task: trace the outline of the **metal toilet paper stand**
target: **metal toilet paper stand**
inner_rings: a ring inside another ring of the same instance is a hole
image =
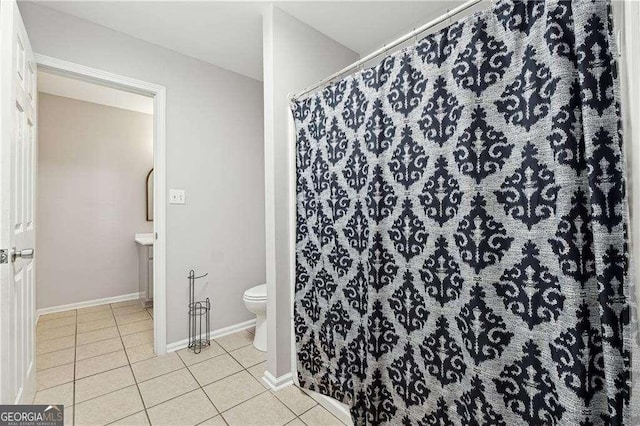
[[[190,289],[189,308],[189,342],[188,346],[194,353],[199,354],[203,348],[210,346],[210,309],[211,307],[209,297],[202,301],[195,301],[195,280],[206,277],[208,273],[200,276],[196,276],[194,270],[190,270],[188,277]],[[204,331],[203,329],[204,322]]]

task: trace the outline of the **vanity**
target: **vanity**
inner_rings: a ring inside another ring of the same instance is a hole
[[[135,234],[135,240],[137,248],[138,262],[138,273],[140,300],[141,304],[146,307],[153,307],[153,241],[154,243],[153,233],[143,233],[141,234]]]

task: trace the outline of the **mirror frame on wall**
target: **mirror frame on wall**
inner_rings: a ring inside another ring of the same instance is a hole
[[[153,201],[154,202],[153,198],[154,190],[153,186],[154,182],[153,175],[154,170],[153,168],[147,173],[146,184],[146,221],[154,221]]]

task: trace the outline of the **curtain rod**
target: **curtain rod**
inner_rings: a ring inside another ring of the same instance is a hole
[[[468,1],[435,19],[408,33],[387,45],[375,51],[337,72],[290,97],[290,101],[296,100],[309,93],[329,83],[336,78],[357,68],[361,65],[382,54],[386,53],[390,50],[429,29],[485,0],[468,0]]]

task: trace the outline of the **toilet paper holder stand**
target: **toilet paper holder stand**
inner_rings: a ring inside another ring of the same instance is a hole
[[[198,355],[203,348],[210,347],[210,313],[211,305],[208,297],[204,300],[195,301],[195,284],[196,280],[206,277],[208,273],[196,277],[194,270],[190,270],[188,277],[189,283],[189,303],[188,307],[189,317],[189,339],[188,348]]]

